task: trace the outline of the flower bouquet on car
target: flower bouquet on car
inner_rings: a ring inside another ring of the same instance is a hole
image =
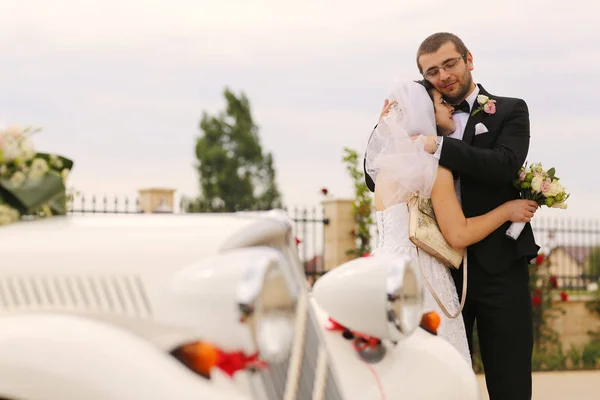
[[[65,182],[73,164],[71,160],[58,155],[36,152],[31,136],[38,131],[30,128],[22,129],[16,126],[0,130],[0,225],[18,221],[23,215],[40,216],[63,215],[67,212],[67,198]]]
[[[555,167],[545,171],[541,163],[533,163],[528,166],[527,163],[520,169],[517,179],[513,181],[514,186],[520,191],[521,198],[536,201],[539,206],[545,206],[555,208],[566,209],[567,205],[566,201],[570,195],[566,191],[563,185],[559,182],[559,178],[555,174]],[[505,234],[516,241],[525,226],[525,222],[513,222]]]

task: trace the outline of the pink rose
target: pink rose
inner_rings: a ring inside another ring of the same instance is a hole
[[[519,180],[522,182],[525,181],[526,175],[527,174],[525,170],[522,169],[520,172],[519,176]]]
[[[549,179],[542,181],[541,186],[541,193],[546,193],[550,190],[551,184],[551,183]]]
[[[491,99],[484,104],[483,108],[484,112],[485,112],[491,115],[491,114],[495,114],[496,110],[495,100],[491,100]]]

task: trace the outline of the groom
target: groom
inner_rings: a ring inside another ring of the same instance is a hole
[[[424,40],[417,51],[417,65],[425,80],[435,87],[454,108],[455,132],[447,137],[427,137],[426,150],[439,159],[440,165],[453,171],[457,194],[466,218],[481,215],[508,201],[520,197],[511,184],[526,159],[529,146],[530,132],[528,108],[524,100],[491,95],[480,85],[475,85],[472,78],[473,57],[460,38],[450,33],[435,33]],[[484,239],[468,248],[468,292],[463,314],[470,348],[472,349],[473,329],[476,322],[487,387],[491,400],[524,400],[532,397],[531,360],[533,343],[531,299],[528,284],[529,280],[528,263],[539,251],[529,223],[516,241],[506,237],[505,233],[511,222],[507,222]],[[462,269],[452,271],[459,296],[462,290]],[[370,190],[374,191],[374,183],[365,170],[365,179]],[[486,100],[480,94],[494,101],[484,108],[480,103]]]

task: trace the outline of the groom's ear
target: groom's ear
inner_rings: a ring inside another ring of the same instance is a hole
[[[469,71],[472,71],[474,68],[473,61],[473,57],[471,52],[467,52],[466,59],[466,61]]]

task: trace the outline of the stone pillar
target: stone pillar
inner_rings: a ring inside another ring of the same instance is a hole
[[[355,223],[352,211],[353,199],[327,199],[322,202],[324,213],[324,217],[329,219],[329,223],[324,228],[324,269],[328,271],[356,257],[345,253],[349,250],[356,249],[355,238],[352,232],[355,228]]]
[[[138,190],[139,196],[139,203],[141,212],[146,213],[173,213],[174,207],[174,197],[175,189],[161,188],[149,188]]]

